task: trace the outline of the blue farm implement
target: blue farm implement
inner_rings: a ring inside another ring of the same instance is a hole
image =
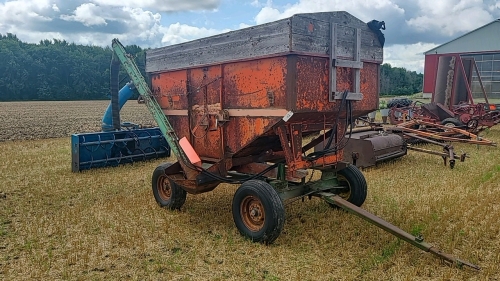
[[[144,129],[136,129],[115,131],[78,134],[73,134],[71,139],[72,145],[72,171],[76,172],[93,168],[115,166],[121,164],[147,160],[170,156],[170,149],[159,128],[146,128]]]
[[[135,88],[133,83],[127,83],[119,92],[117,91],[118,83],[112,81],[111,86],[111,91],[112,95],[111,102],[105,112],[102,119],[102,132],[75,134],[72,135],[72,171],[75,172],[95,168],[115,166],[126,163],[130,163],[170,156],[170,149],[159,128],[142,128],[138,125],[127,122],[121,123],[119,112],[127,100],[131,98]],[[117,69],[112,67],[112,73],[117,72]]]

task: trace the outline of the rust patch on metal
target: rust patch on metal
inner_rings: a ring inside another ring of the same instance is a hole
[[[187,70],[178,70],[180,71],[167,72],[154,75],[153,74],[151,82],[152,84],[152,91],[155,98],[163,109],[186,109],[188,103],[187,100]]]
[[[234,154],[241,150],[243,148],[251,143],[259,137],[271,129],[273,125],[282,118],[276,117],[272,118],[266,117],[231,117],[227,125],[226,129],[224,130],[226,143],[226,152]],[[265,147],[261,147],[261,151],[265,149]]]
[[[224,100],[223,104],[224,108],[240,108],[244,109],[257,108],[267,108],[271,107],[284,108],[286,104],[285,89],[286,65],[286,57],[277,57],[273,58],[268,58],[252,61],[231,63],[224,66]]]
[[[329,112],[335,112],[338,108],[340,102],[329,102],[328,98],[330,65],[327,58],[304,56],[298,56],[297,61],[297,71],[296,80],[297,96],[296,105],[298,111]],[[360,88],[364,98],[360,101],[353,102],[354,117],[362,116],[377,109],[378,105],[378,65],[373,63],[365,63],[360,73]],[[348,90],[353,93],[353,71],[349,68],[337,67],[337,83],[336,87],[338,91]]]
[[[311,23],[309,23],[307,28],[310,33],[312,33],[314,30],[314,24],[310,22]]]

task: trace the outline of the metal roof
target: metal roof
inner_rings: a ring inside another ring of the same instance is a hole
[[[500,51],[500,19],[497,19],[489,23],[462,35],[450,41],[424,52],[424,54],[437,54],[450,53],[471,52]]]

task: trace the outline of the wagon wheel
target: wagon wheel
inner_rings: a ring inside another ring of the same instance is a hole
[[[479,121],[476,119],[472,119],[467,122],[467,131],[474,132],[478,127]]]
[[[166,162],[157,167],[154,171],[152,177],[152,186],[153,194],[157,203],[162,207],[173,210],[180,209],[185,202],[186,198],[186,191],[166,175],[165,170],[176,163]]]
[[[463,125],[463,123],[459,120],[456,118],[445,118],[441,123],[443,126],[451,128],[459,127]]]
[[[282,231],[285,219],[285,212],[283,202],[274,188],[269,184],[263,181],[257,180],[251,180],[243,183],[238,189],[234,195],[232,205],[232,213],[235,224],[241,234],[255,242],[261,242],[267,244],[274,242]]]
[[[337,178],[341,186],[345,187],[341,189],[336,188],[331,191],[339,196],[345,200],[359,207],[363,204],[366,198],[367,194],[367,184],[364,176],[361,172],[355,165],[350,165],[345,168],[337,172]],[[333,207],[337,206],[333,204],[329,204]]]

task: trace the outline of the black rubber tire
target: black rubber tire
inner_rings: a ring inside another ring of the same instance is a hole
[[[464,125],[461,121],[455,118],[447,118],[443,120],[442,120],[441,124],[444,126],[455,127],[460,127]]]
[[[338,195],[347,201],[359,207],[363,204],[366,199],[367,195],[367,185],[365,177],[357,167],[353,165],[350,165],[345,168],[341,170],[337,171],[337,177],[340,184],[348,186],[348,191],[341,193],[336,192]]]
[[[397,99],[393,99],[388,102],[387,105],[388,108],[396,107],[397,108],[407,107],[411,105],[413,102],[412,100],[405,98],[401,98]]]
[[[175,163],[167,162],[158,166],[154,171],[152,177],[152,188],[154,197],[156,201],[160,206],[171,210],[180,209],[185,202],[187,193],[182,187],[177,184],[166,175],[164,171]]]
[[[237,228],[242,235],[250,239],[254,242],[260,242],[266,244],[270,244],[276,240],[280,234],[283,228],[285,220],[285,212],[284,205],[276,190],[271,185],[266,182],[258,180],[250,180],[245,182],[238,188],[233,197],[232,208],[233,219]]]

